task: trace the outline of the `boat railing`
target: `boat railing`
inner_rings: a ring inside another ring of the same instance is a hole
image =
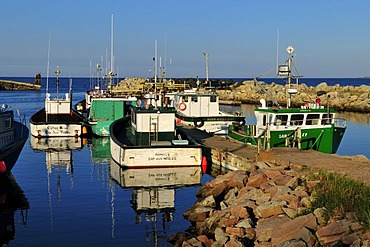
[[[20,132],[21,136],[23,136],[23,134],[26,130],[27,132],[26,125],[26,116],[25,114],[20,112],[19,109],[16,109],[18,118],[19,118],[19,122],[21,123],[21,127]]]
[[[301,148],[302,132],[300,127],[297,127],[297,128],[285,137],[285,147],[295,147],[296,142],[297,143],[298,149],[302,149]],[[294,138],[291,140],[292,136]]]
[[[261,133],[257,137],[257,152],[259,155],[261,148],[261,147],[265,150],[270,148],[270,131],[267,126],[265,129],[263,129]],[[263,138],[263,143],[261,143],[262,141],[262,136]],[[267,148],[266,146],[267,143]]]
[[[343,118],[334,118],[334,127],[342,128],[346,128],[346,120]]]

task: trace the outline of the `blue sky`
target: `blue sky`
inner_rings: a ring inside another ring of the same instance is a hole
[[[156,39],[158,44],[158,57],[165,69],[168,77],[205,77],[205,57],[202,52],[209,52],[209,74],[210,78],[231,77],[254,77],[271,70],[276,66],[277,54],[277,35],[279,31],[279,63],[283,63],[287,57],[286,48],[291,44],[295,49],[295,60],[298,71],[303,77],[355,77],[370,76],[370,1],[349,1],[327,0],[294,1],[202,0],[107,0],[103,1],[89,0],[1,0],[0,19],[0,77],[11,76],[33,76],[39,72],[46,76],[49,32],[51,35],[50,72],[59,66],[63,77],[89,76],[91,70],[94,74],[96,64],[101,62],[106,67],[106,57],[110,61],[111,14],[114,14],[114,41],[115,71],[122,77],[148,77],[154,66],[153,61]],[[264,77],[275,77],[274,73],[269,73]]]

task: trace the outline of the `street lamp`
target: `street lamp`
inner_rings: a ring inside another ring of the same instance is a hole
[[[206,52],[202,54],[206,57],[206,83],[207,85],[209,80],[208,67],[208,58],[210,54],[209,52]],[[210,89],[211,87],[211,81],[210,83]]]

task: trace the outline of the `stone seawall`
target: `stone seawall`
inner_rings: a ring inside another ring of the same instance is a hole
[[[291,95],[292,102],[292,106],[296,106],[300,107],[306,103],[315,103],[316,99],[320,97],[321,104],[327,106],[329,99],[329,105],[338,111],[342,111],[366,113],[370,113],[370,86],[363,85],[359,86],[341,86],[338,84],[333,86],[329,86],[324,82],[314,87],[309,87],[305,84],[295,85],[292,84],[292,88],[297,88],[298,94]],[[231,102],[239,102],[249,104],[260,104],[260,99],[264,98],[264,99],[269,100],[268,96],[264,94],[260,88],[256,86],[254,81],[245,81],[240,83],[236,83],[232,85],[227,89],[217,90],[221,100]],[[278,101],[280,105],[285,106],[287,101],[286,86],[273,83],[267,84],[260,82],[263,87]],[[328,92],[325,94],[318,97],[316,93],[320,91]]]
[[[325,220],[325,208],[319,208],[311,213],[306,214],[314,197],[313,189],[320,181],[310,180],[304,170],[294,168],[290,166],[273,162],[258,162],[251,169],[231,171],[208,182],[196,193],[197,201],[183,216],[193,224],[186,232],[179,232],[170,236],[168,241],[176,246],[293,246],[370,246],[370,233],[365,231],[361,225],[357,223],[353,215],[349,213],[343,218]]]

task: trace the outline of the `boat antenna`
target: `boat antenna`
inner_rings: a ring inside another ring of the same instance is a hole
[[[154,65],[154,76],[155,90],[155,94],[157,90],[156,86],[157,87],[156,83],[157,85],[157,40],[155,40],[155,50]]]
[[[113,33],[114,29],[113,24],[114,26],[113,19],[113,12],[111,15],[111,52],[110,59],[111,59],[110,63],[110,67],[109,78],[110,78],[109,85],[109,90],[113,89],[112,88],[113,79],[114,75],[114,55],[113,38],[114,40]]]
[[[50,42],[51,38],[51,31],[49,31],[48,49],[48,53],[47,68],[46,83],[46,93],[48,93],[48,89],[49,75],[50,59],[50,46],[51,40]]]
[[[279,69],[279,27],[277,30],[277,41],[276,56],[276,74],[280,73],[279,72],[278,67]]]

